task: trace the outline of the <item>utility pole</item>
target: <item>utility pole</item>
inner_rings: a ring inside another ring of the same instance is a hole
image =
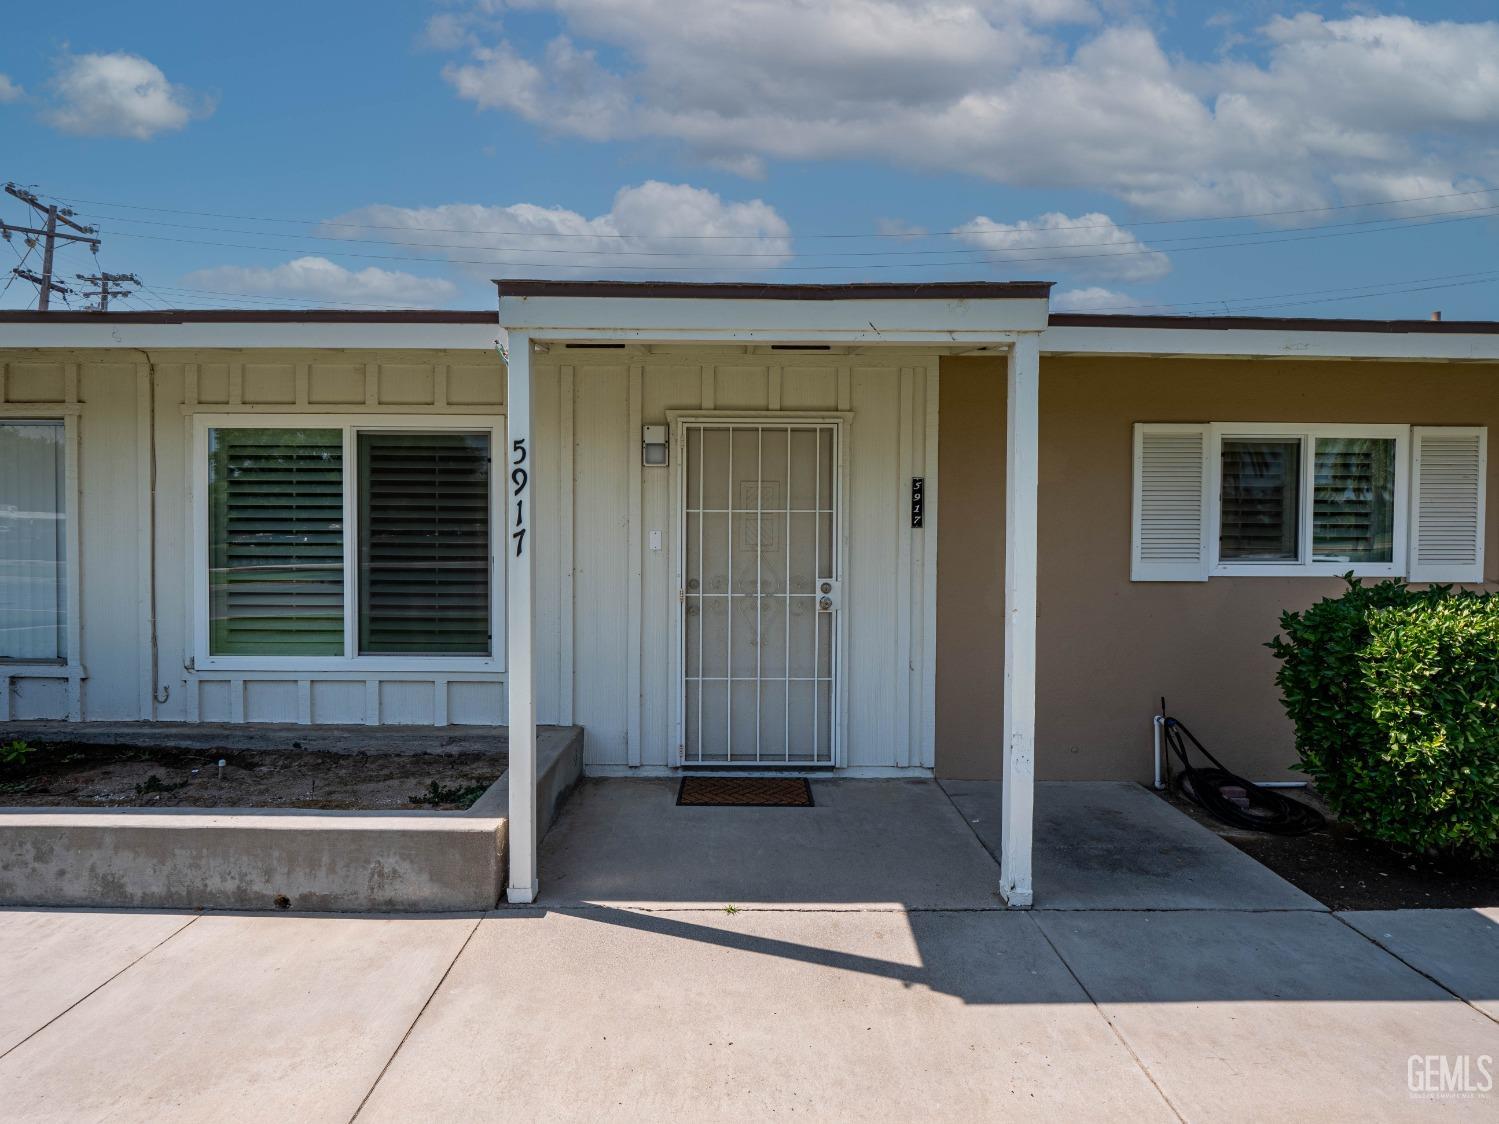
[[[143,284],[135,274],[102,272],[98,274],[75,274],[77,279],[97,286],[97,290],[89,291],[82,294],[85,298],[98,298],[98,304],[93,311],[108,312],[110,297],[125,298],[133,295],[133,291],[118,287],[126,283],[138,286]]]
[[[7,183],[3,191],[26,204],[45,217],[45,227],[39,228],[14,225],[0,221],[0,236],[9,241],[13,233],[26,234],[28,246],[35,246],[38,239],[42,240],[43,248],[42,270],[40,275],[20,267],[11,270],[15,275],[31,282],[38,287],[38,311],[48,311],[52,292],[65,296],[73,290],[53,280],[54,251],[57,240],[89,244],[96,255],[100,247],[97,228],[82,225],[74,220],[75,211],[52,204],[45,204],[32,192],[13,183]],[[58,231],[60,223],[76,232]]]

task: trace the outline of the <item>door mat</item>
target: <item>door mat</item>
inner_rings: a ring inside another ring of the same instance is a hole
[[[676,803],[680,806],[813,807],[814,801],[809,782],[804,778],[745,777],[711,777],[691,776],[682,778]]]

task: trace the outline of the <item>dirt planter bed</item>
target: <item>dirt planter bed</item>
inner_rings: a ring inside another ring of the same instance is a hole
[[[467,810],[213,807],[0,807],[0,905],[380,912],[467,911],[494,907],[505,881],[507,779],[502,774]],[[581,770],[583,735],[579,728],[552,728],[539,738],[544,824]],[[135,780],[128,790],[134,800],[174,796],[193,787],[135,794]]]
[[[1317,808],[1329,819],[1325,828],[1303,836],[1282,836],[1245,831],[1219,822],[1174,790],[1157,794],[1331,910],[1359,910],[1483,908],[1499,906],[1499,864],[1447,856],[1431,857],[1405,854],[1395,848],[1359,836],[1337,820],[1312,790],[1297,790],[1289,795]]]

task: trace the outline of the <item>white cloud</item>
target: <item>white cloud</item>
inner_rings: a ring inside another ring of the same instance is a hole
[[[457,286],[449,280],[372,267],[352,271],[320,256],[307,256],[272,267],[220,266],[189,273],[184,280],[185,285],[203,290],[252,296],[280,296],[312,301],[411,307],[430,307],[443,304],[457,294]]]
[[[0,104],[18,101],[24,96],[24,90],[20,85],[12,81],[7,75],[0,73]]]
[[[506,0],[472,0],[466,3],[461,0],[439,0],[449,6],[430,16],[416,40],[418,46],[427,50],[452,51],[461,47],[477,45],[479,33],[498,34],[502,28],[500,14],[506,5]]]
[[[195,116],[205,116],[213,111],[213,102],[171,82],[157,66],[141,56],[122,52],[63,56],[49,85],[54,99],[44,118],[64,132],[92,136],[113,136],[146,141],[159,133],[181,129]]]
[[[1495,203],[1495,196],[1485,193],[1483,183],[1470,177],[1454,177],[1411,170],[1368,171],[1334,175],[1332,179],[1342,200],[1346,202],[1371,204],[1387,200],[1409,200],[1393,206],[1383,206],[1363,217],[1392,218],[1414,216],[1429,216],[1490,206]]]
[[[961,172],[1020,186],[1102,190],[1153,214],[1191,214],[1314,207],[1338,198],[1338,177],[1387,177],[1417,169],[1434,182],[1499,181],[1499,22],[1424,22],[1401,16],[1357,15],[1334,19],[1307,12],[1271,20],[1223,55],[1194,60],[1168,55],[1152,31],[1123,5],[1041,0],[724,0],[524,0],[524,7],[551,10],[561,31],[538,56],[522,52],[495,30],[466,32],[462,52],[443,72],[459,95],[481,107],[510,112],[555,132],[593,139],[667,138],[684,143],[699,159],[756,172],[764,159],[884,159],[903,166]]]
[[[463,19],[459,14],[451,12],[441,12],[430,17],[419,40],[420,45],[433,50],[448,51],[455,50],[471,42],[471,32]]]
[[[373,205],[337,217],[320,232],[329,237],[364,235],[344,223],[386,228],[380,236],[421,243],[459,262],[466,272],[477,277],[516,276],[538,271],[548,276],[617,275],[632,277],[735,276],[775,268],[792,257],[790,229],[773,207],[761,201],[726,202],[713,192],[688,185],[649,181],[619,190],[608,213],[590,218],[572,210],[524,203],[501,206],[458,203],[419,208]]]
[[[992,251],[1014,261],[1037,260],[1080,276],[1138,281],[1158,280],[1170,271],[1171,265],[1167,255],[1144,244],[1132,233],[1119,227],[1108,215],[1094,212],[1071,217],[1059,212],[1048,212],[1035,219],[1006,224],[980,216],[956,228],[956,238],[970,245]]]
[[[1125,293],[1097,286],[1054,291],[1051,300],[1051,309],[1060,312],[1119,311],[1137,311],[1148,310],[1139,301]]]

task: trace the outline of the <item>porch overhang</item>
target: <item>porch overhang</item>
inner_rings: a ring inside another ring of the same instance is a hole
[[[1038,434],[1040,338],[1048,323],[1050,282],[965,282],[922,284],[783,285],[498,280],[500,325],[507,347],[507,616],[507,708],[510,732],[510,846],[507,897],[514,904],[532,903],[539,892],[535,735],[534,550],[537,511],[530,492],[530,476],[538,457],[534,441],[532,353],[553,344],[600,342],[648,345],[694,344],[918,347],[940,353],[993,352],[1007,356],[1006,519],[1003,822],[1000,892],[1012,907],[1032,905],[1031,873],[1036,671]]]
[[[1006,344],[1021,334],[1046,328],[1050,282],[1032,282],[768,286],[727,284],[524,281],[498,281],[500,324],[508,332],[524,332],[531,340],[553,342],[601,340],[652,343],[750,342],[788,344],[932,345],[942,347]]]

